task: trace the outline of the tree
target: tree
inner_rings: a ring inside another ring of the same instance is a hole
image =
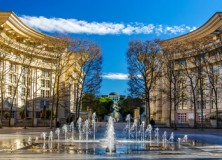
[[[174,128],[176,128],[176,112],[178,107],[181,106],[182,108],[187,107],[187,102],[185,101],[190,100],[193,105],[194,111],[194,128],[196,128],[196,123],[197,105],[196,101],[197,95],[197,91],[199,80],[198,72],[197,71],[199,64],[193,56],[194,55],[190,54],[188,46],[190,47],[194,45],[193,43],[187,42],[176,42],[172,43],[169,43],[164,45],[163,54],[167,57],[166,60],[166,78],[168,82],[169,85],[164,88],[170,92],[166,93],[169,95],[170,103],[170,109],[169,120],[171,125],[171,119],[172,103],[173,105],[174,103]],[[191,89],[191,94],[187,94],[187,89]],[[171,99],[173,98],[173,102],[173,104]],[[177,59],[173,58],[177,57]]]
[[[143,100],[137,97],[138,98],[134,98],[129,96],[127,98],[123,99],[118,102],[118,106],[120,107],[119,113],[120,112],[124,118],[125,117],[129,114],[132,115],[134,114],[134,109],[137,109],[139,106],[140,110],[140,113],[143,112]]]
[[[219,65],[220,65],[222,61],[220,53],[221,52],[221,48],[220,46],[215,48],[215,43],[212,43],[210,39],[203,39],[202,42],[201,48],[202,50],[200,59],[201,63],[201,65],[205,68],[201,71],[204,72],[208,81],[209,82],[204,85],[209,89],[210,96],[210,100],[212,103],[212,109],[214,105],[216,110],[216,112],[215,110],[217,124],[216,122],[216,128],[219,128],[219,121],[218,123],[219,117],[219,113],[218,104],[220,92],[221,92],[220,87],[219,79],[220,79],[219,69]],[[202,77],[202,84],[204,87],[203,79]],[[221,44],[221,41],[218,41],[220,42],[216,45]]]
[[[67,107],[66,100],[67,95],[66,94],[68,86],[67,86],[66,82],[69,81],[70,76],[71,75],[67,72],[74,67],[76,63],[76,60],[75,53],[69,50],[67,52],[67,48],[71,45],[71,39],[63,36],[63,37],[53,39],[44,43],[47,43],[50,48],[50,50],[54,55],[52,61],[50,61],[51,66],[50,67],[50,73],[52,77],[51,85],[52,95],[51,117],[50,122],[50,128],[52,128],[53,119],[53,115],[55,112],[55,122],[59,121],[58,120],[59,105],[60,106]]]
[[[112,113],[113,109],[113,103],[112,99],[111,99],[107,97],[97,97],[93,94],[84,94],[82,102],[82,110],[86,110],[87,106],[88,107],[93,110],[92,111],[92,112],[96,112],[98,117],[100,117],[101,119],[106,115],[110,115],[108,114]]]
[[[32,68],[35,64],[36,66],[38,65],[38,61],[35,56],[37,54],[42,54],[43,50],[44,52],[44,47],[38,47],[44,42],[41,40],[37,40],[36,38],[35,42],[28,46],[21,57],[23,63],[22,64],[21,80],[19,83],[19,84],[22,88],[22,92],[20,94],[24,99],[24,107],[25,117],[23,121],[24,125],[24,129],[25,128],[27,127],[26,120],[27,122],[28,110],[29,105],[30,107],[31,98],[32,100],[32,124],[34,127],[34,117],[35,105],[34,100],[35,102],[34,93],[33,94],[32,96],[31,91],[32,90],[34,91],[34,86],[32,83],[32,78],[33,72]],[[38,90],[39,89],[36,89],[36,93]]]
[[[151,92],[154,88],[156,83],[160,77],[162,72],[163,61],[162,57],[161,50],[158,44],[158,40],[148,40],[144,42],[138,40],[134,40],[129,42],[129,45],[127,53],[127,59],[129,75],[129,91],[132,97],[141,97],[144,99],[146,106],[146,117],[147,115],[146,123],[150,123],[150,110]]]
[[[13,45],[15,42],[11,39],[6,39],[1,37],[2,42],[0,44],[0,93],[1,101],[0,99],[1,104],[1,108],[0,123],[0,128],[2,128],[2,122],[4,110],[4,104],[6,103],[6,99],[5,95],[6,91],[6,87],[5,87],[7,84],[6,76],[10,71],[10,69],[6,67],[6,62],[5,64],[6,59],[9,59],[13,57],[13,55],[11,54],[7,54],[6,52],[10,52],[9,53],[13,50],[11,49],[13,48],[7,47]]]
[[[108,115],[112,113],[113,109],[113,101],[108,97],[100,97],[98,98],[97,99],[97,105],[96,105],[94,109],[93,107],[93,111],[97,113],[98,117],[102,118],[101,119],[106,115]]]
[[[216,49],[220,48],[217,41],[217,46],[214,46],[214,43],[211,38],[207,37],[206,38],[196,39],[179,42],[169,41],[168,43],[164,41],[163,50],[164,54],[170,57],[167,63],[171,63],[170,70],[171,75],[167,78],[169,78],[170,83],[173,83],[172,77],[175,72],[179,72],[182,76],[186,77],[188,81],[184,83],[187,85],[181,90],[187,90],[191,91],[191,94],[186,94],[187,100],[189,99],[192,104],[194,111],[194,126],[196,129],[197,121],[197,116],[198,112],[197,109],[200,108],[201,124],[201,128],[203,128],[204,113],[204,109],[206,104],[208,100],[207,95],[207,89],[211,88],[211,94],[215,95],[209,97],[213,98],[214,96],[214,100],[216,108],[216,112],[218,112],[217,102],[217,98],[218,92],[217,94],[218,80],[219,76],[214,71],[214,65],[219,64],[215,62],[222,57],[220,55],[217,59],[215,56],[215,51],[217,53]],[[178,90],[173,87],[174,91]],[[207,80],[208,77],[209,83],[206,82]],[[177,97],[178,100],[181,97]],[[174,85],[175,87],[178,85]]]
[[[82,110],[85,110],[86,111],[88,107],[91,109],[97,108],[96,107],[97,103],[97,99],[95,94],[87,93],[83,95],[82,104]]]
[[[101,84],[102,79],[101,78],[101,74],[102,56],[100,47],[94,42],[89,41],[85,40],[74,40],[69,48],[70,50],[74,52],[77,58],[78,62],[76,66],[76,70],[74,78],[76,82],[76,86],[75,91],[76,91],[75,104],[75,113],[76,113],[75,117],[75,121],[76,123],[80,115],[80,110],[82,106],[82,100],[84,95],[87,94],[97,94],[99,91]]]

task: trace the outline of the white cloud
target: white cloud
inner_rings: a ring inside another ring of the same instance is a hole
[[[188,32],[192,31],[196,29],[196,27],[187,26],[185,25],[176,26],[158,25],[150,24],[136,23],[138,22],[127,24],[122,23],[102,22],[89,22],[82,20],[73,19],[53,18],[47,18],[42,16],[38,17],[30,16],[20,16],[21,20],[26,24],[31,27],[41,31],[51,32],[70,33],[74,33],[81,34],[79,33],[92,34],[104,35],[107,34],[125,34],[129,35],[134,34],[159,34],[157,35],[164,34],[176,34]]]
[[[101,76],[105,79],[118,80],[128,80],[128,74],[122,73],[106,73],[108,74],[104,74]]]

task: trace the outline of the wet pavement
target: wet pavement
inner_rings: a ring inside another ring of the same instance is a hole
[[[159,147],[141,144],[134,144],[130,145],[120,144],[117,145],[117,152],[112,154],[106,153],[103,144],[96,144],[76,143],[64,144],[57,145],[56,143],[52,143],[52,144],[47,141],[46,143],[35,143],[35,145],[29,145],[28,142],[30,136],[33,142],[35,138],[40,136],[42,132],[49,132],[51,129],[47,127],[28,127],[26,130],[21,127],[5,127],[0,130],[0,160],[7,160],[11,159],[20,160],[51,159],[55,160],[86,159],[132,159],[192,159],[222,159],[222,129],[180,129],[174,130],[167,128],[160,128],[160,135],[165,131],[169,134],[174,131],[175,138],[182,137],[187,134],[190,141],[189,145],[187,144],[182,144],[178,147],[170,147],[170,149],[166,149]],[[106,124],[105,123],[101,123],[97,125],[97,136],[100,137],[104,136]],[[115,124],[115,131],[118,133],[122,132],[125,124]],[[66,150],[62,148],[76,148]],[[91,149],[96,151],[91,153]],[[196,143],[200,143],[200,145],[196,145]],[[120,138],[123,135],[119,134]],[[53,146],[49,149],[51,144]],[[134,150],[136,146],[138,148]],[[60,147],[60,149],[56,148]]]

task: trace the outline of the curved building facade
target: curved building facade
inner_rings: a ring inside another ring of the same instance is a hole
[[[75,81],[76,75],[73,68],[66,69],[58,75],[58,60],[60,55],[60,60],[65,61],[68,63],[74,63],[65,57],[68,52],[67,48],[67,44],[61,44],[65,42],[60,39],[43,34],[32,29],[27,26],[12,12],[0,12],[0,60],[1,90],[0,88],[1,96],[1,108],[5,114],[8,112],[15,121],[22,119],[21,113],[25,106],[27,106],[27,118],[31,118],[40,119],[44,111],[52,108],[53,102],[53,96],[59,99],[58,116],[59,119],[65,118],[70,112],[75,112],[75,96],[77,83]],[[56,89],[60,89],[59,95],[56,95]],[[72,61],[76,61],[75,55],[72,56]],[[56,84],[56,80],[60,82]]]
[[[152,93],[151,112],[151,116],[157,121],[168,124],[171,117],[171,123],[184,124],[188,124],[192,127],[191,121],[195,119],[198,125],[202,121],[207,122],[210,117],[215,116],[217,112],[219,118],[222,111],[222,91],[221,87],[222,83],[222,20],[222,13],[218,12],[213,15],[203,26],[187,34],[174,38],[162,41],[159,43],[163,50],[163,54],[166,59],[165,67],[163,67],[162,77],[157,81],[157,86]]]

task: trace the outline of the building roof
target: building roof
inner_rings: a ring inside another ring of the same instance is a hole
[[[160,44],[160,45],[164,47],[168,43],[179,42],[187,40],[193,40],[202,38],[208,36],[215,36],[222,33],[222,12],[216,12],[207,22],[197,29],[184,35],[169,39],[161,41]]]
[[[0,27],[2,28],[6,28],[11,30],[17,33],[22,36],[29,38],[47,39],[57,39],[57,38],[41,33],[29,27],[25,24],[17,17],[15,13],[9,11],[7,12],[0,12]]]
[[[119,95],[119,94],[115,92],[112,92],[108,95]]]
[[[6,22],[12,13],[13,12],[0,12],[0,25],[1,25]]]

